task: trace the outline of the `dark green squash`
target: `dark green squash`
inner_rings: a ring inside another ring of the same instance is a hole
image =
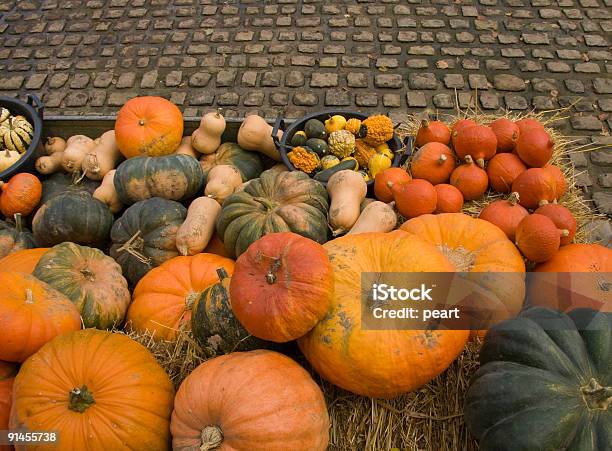
[[[118,166],[113,180],[118,196],[123,204],[130,205],[139,201],[154,197],[158,197],[170,200],[183,201],[192,198],[202,190],[203,184],[203,176],[201,167],[197,159],[189,155],[173,154],[165,156],[153,157],[143,156],[127,159]]]
[[[236,143],[231,142],[227,142],[220,145],[218,149],[213,153],[208,155],[204,154],[200,159],[200,163],[204,176],[205,183],[208,173],[212,167],[219,165],[230,165],[236,167],[241,174],[243,182],[259,177],[263,169],[262,161],[258,153],[244,150]]]
[[[326,243],[329,229],[327,219],[327,212],[329,207],[327,190],[320,184],[301,171],[283,172],[268,170],[262,173],[260,178],[250,181],[243,191],[232,194],[223,203],[222,210],[216,225],[217,232],[231,256],[236,257],[243,253],[249,245],[264,235],[269,233],[290,231],[309,238],[320,243]]]
[[[85,191],[91,194],[99,187],[100,182],[91,180],[85,177],[78,179],[75,176],[67,174],[63,172],[57,172],[46,179],[42,181],[42,193],[39,205],[41,205],[56,195],[66,192]]]
[[[31,232],[23,226],[23,220],[20,214],[16,214],[14,218],[14,224],[7,221],[0,221],[0,258],[15,252],[36,247],[34,238]]]
[[[557,450],[592,451],[610,450],[612,438],[612,314],[585,309],[576,309],[567,315],[550,309],[535,307],[523,311],[519,317],[493,326],[487,334],[480,355],[482,367],[475,374],[468,391],[465,406],[465,419],[471,433],[480,440],[480,450],[526,450],[550,451]]]
[[[68,241],[94,247],[100,247],[108,241],[110,231],[114,218],[107,205],[96,199],[87,191],[81,190],[69,190],[52,197],[39,208],[32,221],[32,228],[36,242],[43,247],[50,247],[60,243]]]
[[[126,209],[122,216],[112,226],[111,235],[112,245],[110,249],[110,254],[122,267],[124,276],[134,285],[151,269],[171,258],[179,255],[176,245],[176,232],[186,218],[187,210],[183,205],[175,201],[155,197],[138,202]]]

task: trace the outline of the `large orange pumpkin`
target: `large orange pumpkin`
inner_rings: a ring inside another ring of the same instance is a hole
[[[28,273],[28,274],[32,273],[43,254],[51,248],[34,248],[32,249],[28,249],[15,252],[0,259],[0,272],[10,271]]]
[[[77,307],[65,296],[48,285],[28,274],[13,272],[0,272],[0,331],[0,360],[22,362],[35,352],[43,345],[58,335],[81,328],[81,321]]]
[[[416,389],[425,384],[446,369],[462,350],[469,335],[468,331],[454,330],[365,330],[362,317],[362,273],[371,272],[453,272],[453,266],[436,247],[416,236],[401,232],[349,235],[336,239],[325,244],[334,271],[335,287],[331,308],[327,315],[310,333],[298,340],[299,346],[311,364],[321,376],[342,388],[364,396],[390,398]],[[374,303],[367,308],[373,309]]]
[[[169,422],[172,409],[174,390],[168,376],[148,350],[125,335],[92,329],[64,334],[48,343],[23,364],[14,382],[13,401],[10,422],[11,428],[26,428],[31,431],[56,431],[59,436],[59,444],[51,449],[92,450],[168,450],[170,442]],[[49,450],[49,444],[38,446],[27,446],[28,450]]]
[[[183,131],[183,117],[181,111],[171,102],[161,97],[149,96],[131,98],[123,106],[118,113],[115,125],[115,132],[117,144],[122,154],[127,158],[143,155],[154,156],[168,155],[175,151],[181,142]]]
[[[0,181],[0,211],[7,217],[12,217],[18,213],[24,216],[29,215],[39,203],[42,195],[42,185],[39,179],[35,175],[28,173],[18,173],[5,182]]]
[[[17,364],[8,362],[0,361],[0,430],[8,430],[12,393],[14,378],[19,370]],[[13,446],[4,445],[0,445],[0,451],[10,451]]]
[[[177,392],[171,424],[172,448],[177,451],[197,450],[302,451],[315,451],[327,449],[329,438],[329,419],[323,395],[319,387],[302,367],[288,357],[272,351],[256,350],[257,351],[232,353],[209,360],[197,367],[183,382]]]
[[[191,309],[194,303],[205,289],[218,282],[217,268],[223,267],[229,276],[233,275],[234,267],[234,261],[214,254],[203,253],[192,256],[181,256],[173,258],[148,272],[138,283],[133,293],[133,299],[127,313],[126,324],[130,329],[140,332],[148,330],[154,334],[156,338],[170,340],[175,338],[178,330],[190,327],[191,315]]]

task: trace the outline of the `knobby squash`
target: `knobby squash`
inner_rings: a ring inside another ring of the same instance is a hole
[[[68,173],[73,173],[80,172],[82,168],[82,164],[86,156],[96,145],[93,139],[83,135],[73,135],[66,141],[67,145],[62,155],[62,160],[61,164],[63,169]]]

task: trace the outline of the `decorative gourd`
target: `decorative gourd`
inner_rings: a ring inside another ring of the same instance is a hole
[[[367,186],[365,181],[362,176],[353,171],[348,170],[344,170],[334,174],[329,180],[327,184],[327,190],[331,199],[331,203],[329,213],[329,223],[334,235],[345,233],[351,229],[359,217],[360,213],[359,205],[366,196],[367,192]]]
[[[268,234],[256,241],[238,258],[230,286],[231,306],[235,316],[250,334],[262,339],[281,343],[297,339],[311,330],[327,313],[334,284],[334,276],[325,249],[319,244],[309,239],[290,232]]]
[[[217,111],[207,113],[203,116],[197,129],[193,132],[191,144],[196,151],[203,154],[213,154],[221,144],[221,137],[225,130],[226,126],[226,122],[222,114],[222,110],[217,108]]]
[[[4,171],[12,166],[21,158],[21,153],[7,149],[5,150],[0,150],[0,171]]]
[[[320,159],[318,155],[314,152],[304,147],[297,146],[293,148],[287,155],[288,159],[295,168],[307,174],[310,174],[317,170],[320,166]]]
[[[0,430],[8,430],[10,411],[12,400],[12,391],[14,379],[18,372],[18,366],[14,363],[0,361]],[[0,445],[0,451],[12,451],[12,445]]]
[[[339,115],[334,115],[325,120],[324,125],[325,123],[325,128],[328,134],[337,131],[344,129],[347,121],[343,116]]]
[[[130,294],[126,280],[122,274],[121,267],[112,259],[99,250],[67,242],[56,245],[43,255],[32,274],[40,280],[47,283],[70,299],[77,307],[86,328],[93,327],[101,329],[109,329],[121,326],[130,302]]]
[[[392,139],[394,131],[393,124],[390,118],[384,115],[373,115],[362,121],[359,132],[358,137],[363,139],[368,144],[375,147]]]
[[[436,193],[436,208],[434,213],[457,213],[462,210],[464,201],[462,193],[455,187],[449,184],[440,183],[434,186]]]
[[[343,170],[349,170],[358,171],[359,166],[355,158],[347,157],[341,161],[337,164],[327,169],[319,171],[314,175],[313,179],[320,182],[328,182],[332,175]]]
[[[54,174],[42,181],[42,194],[39,207],[54,197],[67,192],[75,192],[84,191],[93,194],[100,185],[100,183],[89,179],[80,177],[76,178],[72,175],[61,172]]]
[[[497,152],[510,152],[514,149],[520,134],[519,127],[512,121],[504,117],[501,117],[492,122],[489,126],[495,135],[497,140]]]
[[[62,155],[62,161],[61,163],[63,170],[69,173],[73,173],[81,171],[83,162],[86,156],[96,145],[93,139],[83,135],[75,135],[68,138],[66,147]]]
[[[367,167],[368,165],[369,159],[377,153],[374,147],[370,146],[361,139],[357,139],[355,142],[355,149],[353,155],[357,161],[360,167]]]
[[[0,123],[0,141],[3,145],[3,147],[11,151],[15,151],[21,154],[26,152],[32,140],[33,132],[33,127],[24,116],[13,116]]]
[[[392,188],[394,184],[405,183],[410,181],[411,179],[410,175],[402,168],[389,168],[377,174],[374,181],[374,191],[376,198],[386,203],[393,201],[393,197]]]
[[[221,211],[221,207],[218,201],[205,196],[194,199],[191,203],[187,211],[187,215],[185,220],[178,230],[176,236],[176,247],[181,255],[194,255],[204,251],[214,233],[216,221]]]
[[[482,168],[484,168],[484,162],[490,159],[495,155],[497,147],[497,139],[495,134],[489,127],[482,125],[475,125],[460,128],[453,137],[453,147],[459,158],[464,159],[469,156]]]
[[[548,163],[552,156],[554,144],[549,134],[544,130],[535,128],[528,130],[520,135],[519,139],[517,140],[515,150],[518,155],[525,164],[530,167],[543,167]]]
[[[49,248],[33,248],[31,249],[26,249],[14,252],[0,259],[0,272],[7,271],[22,272],[27,274],[31,274],[40,259],[45,252],[49,250]]]
[[[193,148],[192,143],[192,136],[187,136],[183,138],[179,146],[174,153],[176,154],[187,155],[197,159],[200,158],[201,154]]]
[[[134,290],[132,302],[127,313],[126,326],[132,330],[141,333],[147,330],[152,333],[156,339],[173,340],[179,330],[190,329],[191,313],[194,304],[206,288],[218,282],[217,268],[224,268],[230,277],[234,269],[234,261],[212,254],[198,254],[193,256],[181,256],[173,258],[153,269],[141,278]]]
[[[199,162],[195,158],[185,155],[169,155],[160,157],[150,157],[146,156],[131,158],[121,163],[115,172],[114,181],[115,188],[122,203],[129,205],[142,200],[154,197],[159,197],[170,200],[183,201],[191,198],[201,191],[203,184],[203,176]]]
[[[516,178],[512,184],[512,192],[518,192],[520,199],[520,204],[529,209],[535,209],[542,205],[551,202],[557,198],[556,189],[556,181],[552,174],[542,168],[530,168],[525,171]]]
[[[328,140],[329,152],[334,155],[340,159],[342,159],[348,156],[352,153],[355,148],[356,139],[354,135],[348,131],[344,130],[338,130],[340,131],[335,131],[329,134]]]
[[[23,221],[20,214],[16,214],[14,217],[14,224],[0,220],[0,258],[4,257],[14,252],[36,247],[33,235],[27,228],[23,227]]]
[[[93,180],[102,180],[107,173],[115,168],[122,155],[117,146],[114,129],[104,133],[100,136],[99,141],[86,155],[82,163],[82,169],[86,176]]]
[[[456,132],[465,127],[477,125],[477,124],[474,120],[465,118],[464,119],[460,119],[458,120],[452,125],[451,130],[451,140],[454,146],[454,138],[456,135],[455,131]]]
[[[556,199],[561,199],[567,190],[567,183],[564,175],[562,171],[556,166],[551,164],[547,164],[542,168],[554,177],[555,181],[555,187]]]
[[[222,204],[224,200],[236,190],[236,188],[242,184],[242,176],[236,167],[228,165],[217,165],[211,169],[208,175],[207,182],[205,189],[204,194]]]
[[[361,273],[376,272],[383,274],[387,272],[445,272],[454,270],[449,261],[431,244],[414,235],[398,232],[388,233],[371,233],[345,236],[326,243],[324,247],[328,252],[335,278],[335,287],[330,310],[310,333],[298,340],[300,348],[310,363],[323,378],[344,389],[363,396],[389,398],[417,389],[445,370],[463,349],[469,334],[467,330],[402,330],[398,328],[386,330],[365,330],[363,326]],[[376,304],[366,306],[372,310]]]
[[[481,366],[470,382],[465,404],[465,419],[470,432],[479,439],[479,450],[533,450],[537,449],[595,451],[607,449],[610,444],[610,394],[612,390],[610,379],[610,344],[612,340],[612,315],[587,309],[574,310],[567,315],[550,309],[533,308],[523,311],[519,317],[494,326],[488,333],[480,352]]]
[[[39,203],[42,195],[42,185],[39,179],[34,175],[27,173],[19,173],[10,178],[7,182],[0,181],[0,211],[7,217],[12,217],[18,213],[25,216],[29,215]]]
[[[281,161],[280,155],[277,150],[271,135],[272,135],[273,128],[261,117],[257,115],[248,115],[243,121],[239,129],[237,139],[238,144],[243,150],[258,151],[276,161]],[[278,139],[281,139],[283,133],[280,129],[277,134]]]
[[[59,137],[47,137],[44,146],[44,150],[47,155],[51,155],[58,152],[62,152],[65,150],[67,143],[63,138]]]
[[[435,212],[437,201],[437,195],[434,186],[428,181],[420,179],[414,179],[406,183],[394,184],[392,190],[397,208],[401,215],[407,218],[411,218]]]
[[[346,123],[344,129],[350,132],[354,135],[358,135],[361,125],[361,120],[357,118],[351,118],[346,121]]]
[[[131,449],[165,450],[170,442],[169,422],[174,398],[174,388],[166,373],[147,349],[125,335],[92,329],[88,329],[63,335],[44,346],[37,354],[23,364],[14,382],[14,395],[10,422],[11,428],[52,431],[57,433],[63,449],[82,449],[93,448],[110,450]],[[45,383],[41,383],[41,374],[45,374]]]
[[[527,168],[520,158],[516,155],[512,153],[501,153],[494,156],[488,163],[486,171],[488,175],[490,185],[496,192],[503,193],[509,193],[511,190],[512,184],[515,179],[527,169]]]
[[[538,208],[534,213],[546,216],[553,221],[555,225],[561,232],[560,244],[563,246],[571,243],[575,235],[577,227],[577,223],[572,213],[564,206],[557,204],[547,204]]]
[[[465,163],[457,167],[452,173],[450,179],[451,184],[460,190],[465,200],[474,200],[480,198],[487,190],[489,181],[486,171],[476,165],[469,155],[465,157]]]
[[[49,247],[67,241],[97,247],[104,245],[108,240],[114,218],[108,206],[85,191],[75,191],[59,194],[46,202],[38,209],[32,221],[32,228],[35,240],[39,245]]]
[[[295,147],[298,146],[302,146],[306,145],[308,138],[305,132],[301,130],[296,132],[295,132],[291,139],[290,144]]]
[[[559,250],[560,244],[560,231],[549,217],[538,214],[533,214],[527,216],[520,221],[516,228],[515,236],[516,244],[526,258],[529,260],[537,263],[549,260]]]
[[[422,120],[416,135],[415,144],[418,148],[430,142],[435,142],[443,144],[447,146],[450,144],[451,134],[449,127],[444,123],[440,121],[436,121]]]
[[[323,140],[328,138],[327,132],[325,128],[324,123],[317,119],[308,119],[304,125],[304,133],[308,139],[314,138],[318,138]]]
[[[377,174],[385,170],[390,168],[392,166],[392,162],[390,158],[385,155],[381,153],[378,153],[371,157],[368,163],[369,174],[375,178]]]
[[[56,152],[47,156],[42,156],[37,159],[35,163],[35,168],[40,174],[47,175],[52,174],[59,171],[62,167],[63,155],[63,151],[59,151],[61,152]],[[0,154],[0,167],[2,166],[1,161],[2,157]]]
[[[333,167],[340,163],[340,161],[336,156],[332,155],[327,155],[320,159],[320,161],[322,170],[325,170]]]
[[[216,225],[216,230],[231,257],[239,256],[255,241],[267,233],[291,231],[321,243],[327,241],[328,225],[326,217],[328,209],[328,196],[324,186],[298,170],[293,172],[268,170],[262,173],[260,178],[251,180],[242,192],[235,193],[226,199]],[[360,181],[365,184],[359,175],[355,174]]]
[[[121,152],[126,158],[130,158],[143,155],[154,156],[168,155],[174,152],[180,144],[183,134],[183,117],[181,112],[172,102],[160,97],[150,96],[134,97],[127,101],[120,110],[115,123],[116,141]]]
[[[172,448],[176,450],[211,450],[215,449],[264,451],[322,451],[327,449],[329,438],[329,419],[323,395],[320,388],[303,368],[290,358],[272,351],[258,350],[244,353],[238,352],[208,360],[196,368],[183,382],[179,388],[175,399],[171,422]]]
[[[0,335],[0,360],[16,362],[23,362],[31,355],[38,351],[41,346],[61,334],[81,329],[81,320],[77,309],[66,296],[51,287],[45,283],[28,274],[15,272],[0,272],[0,284],[3,288],[0,292],[0,328],[6,332]],[[40,387],[40,381],[36,386]]]
[[[220,145],[214,154],[202,155],[200,159],[200,164],[204,175],[205,183],[209,172],[214,166],[221,165],[232,165],[238,169],[242,177],[242,181],[244,182],[258,177],[263,170],[263,167],[260,156],[256,153],[243,150],[238,144],[231,142],[227,142]]]
[[[447,145],[437,142],[429,142],[421,147],[414,155],[411,162],[411,169],[412,177],[426,180],[435,185],[448,182],[451,174],[456,167],[454,154]]]
[[[529,215],[528,211],[519,204],[519,195],[516,193],[511,193],[508,199],[501,199],[492,202],[483,208],[479,214],[479,218],[487,221],[499,227],[506,235],[513,243],[515,239],[515,232],[518,225],[522,219]]]
[[[519,135],[527,132],[530,130],[537,129],[544,130],[544,126],[537,119],[531,118],[524,118],[514,122],[519,129]]]
[[[178,255],[178,251],[176,247],[176,234],[178,229],[185,220],[187,212],[184,206],[177,202],[160,198],[151,198],[137,203],[129,207],[113,225],[111,231],[112,245],[110,249],[110,254],[122,267],[124,276],[133,284],[137,283],[149,270]]]
[[[361,211],[359,218],[347,234],[356,234],[370,232],[389,232],[393,230],[397,224],[397,215],[393,209],[394,201],[388,204],[380,201],[373,201],[368,203]]]
[[[112,168],[104,177],[100,186],[93,193],[92,197],[99,200],[108,206],[108,207],[113,214],[117,213],[124,207],[115,189],[114,182],[114,177],[116,170]]]

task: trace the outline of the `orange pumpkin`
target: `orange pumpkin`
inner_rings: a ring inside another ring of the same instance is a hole
[[[483,208],[479,215],[479,218],[487,221],[499,227],[513,243],[514,241],[516,228],[521,220],[525,217],[529,215],[528,211],[518,203],[519,197],[517,193],[511,193],[508,199],[497,200],[492,202]]]
[[[120,151],[126,158],[130,158],[142,155],[155,156],[167,155],[173,153],[180,144],[183,133],[183,117],[181,111],[171,102],[161,97],[149,96],[131,98],[123,106],[118,113],[115,125],[116,141]]]
[[[542,168],[554,177],[555,181],[555,187],[556,199],[561,199],[567,190],[567,183],[564,175],[560,168],[556,166],[551,164],[547,164]]]
[[[15,377],[18,371],[18,368],[17,364],[8,362],[0,361],[0,430],[8,430],[10,411],[11,405],[12,389]],[[13,447],[8,445],[0,445],[0,451],[9,451],[13,449]]]
[[[444,123],[440,121],[435,121],[423,120],[416,136],[415,145],[419,147],[431,142],[438,142],[446,145],[450,144],[451,134],[449,127]]]
[[[28,274],[13,272],[0,272],[0,304],[0,330],[4,331],[0,336],[0,360],[16,362],[22,362],[53,338],[65,332],[81,329],[81,321],[77,307],[65,296],[48,285]]]
[[[431,142],[424,145],[415,153],[411,162],[411,168],[412,176],[417,179],[424,179],[435,185],[441,183],[447,183],[452,172],[455,168],[455,156],[452,151],[447,145],[436,142]]]
[[[411,181],[411,177],[403,168],[389,168],[378,173],[375,178],[374,187],[375,196],[380,200],[387,203],[393,201],[393,194],[391,188],[395,184],[405,183]]]
[[[516,143],[515,150],[522,161],[529,167],[542,167],[546,165],[552,157],[554,144],[549,134],[543,129],[534,128],[522,133]]]
[[[325,249],[316,242],[291,232],[267,234],[253,243],[237,260],[234,273],[230,283],[230,296],[233,313],[249,333],[261,339],[277,342],[287,342],[298,338],[310,331],[327,312],[333,290],[333,273]]]
[[[489,126],[497,138],[497,152],[512,152],[519,137],[519,127],[512,121],[504,117],[502,117],[492,122]]]
[[[526,132],[530,130],[537,129],[544,130],[544,126],[537,119],[531,118],[524,118],[514,122],[519,130],[519,135]]]
[[[490,159],[495,155],[497,146],[497,139],[491,128],[483,125],[474,125],[460,128],[453,136],[453,148],[460,159],[464,159],[469,155],[479,166],[484,168],[484,162]]]
[[[406,183],[396,184],[392,186],[392,190],[397,210],[406,218],[410,218],[425,214],[431,213],[436,210],[437,196],[436,191],[433,185],[428,181],[420,179],[414,179]]]
[[[234,267],[234,261],[217,255],[203,253],[192,256],[182,256],[174,257],[148,272],[138,283],[133,293],[133,298],[126,317],[126,325],[132,330],[139,332],[150,331],[157,339],[171,340],[176,337],[177,331],[190,327],[191,311],[194,303],[206,288],[218,282],[217,268],[223,267],[229,276],[233,275]]]
[[[450,179],[450,183],[457,188],[462,194],[465,200],[474,200],[480,198],[487,190],[489,180],[486,171],[475,164],[471,156],[468,155],[465,159],[466,163],[457,167],[452,173]]]
[[[437,200],[435,213],[453,213],[460,212],[463,206],[463,195],[457,188],[449,184],[439,184],[434,186],[437,196]]]
[[[207,246],[203,252],[208,253],[215,254],[223,257],[230,258],[230,256],[221,240],[218,236],[216,232],[214,232]]]
[[[559,250],[560,242],[560,232],[551,219],[546,216],[538,214],[533,214],[523,218],[516,228],[515,237],[517,246],[527,259],[537,263],[547,261]]]
[[[489,162],[486,169],[491,187],[496,191],[500,193],[506,193],[510,192],[513,181],[523,172],[527,169],[525,165],[519,157],[511,153],[502,153],[494,156]]]
[[[335,289],[329,313],[310,333],[298,340],[299,346],[310,363],[321,376],[340,387],[363,396],[390,398],[421,387],[446,369],[462,350],[470,332],[459,330],[402,330],[398,328],[387,330],[363,330],[361,273],[376,272],[382,275],[389,272],[453,272],[453,266],[435,246],[414,235],[398,232],[349,235],[327,242],[324,246],[328,252],[335,276]],[[373,310],[376,304],[367,306]]]
[[[477,125],[477,124],[474,120],[465,118],[467,119],[461,119],[457,121],[452,125],[451,130],[451,139],[455,139],[453,138],[459,130],[465,127]]]
[[[30,214],[39,203],[42,195],[42,185],[39,179],[35,175],[28,173],[19,173],[10,178],[7,182],[0,181],[0,211],[7,217],[12,217],[18,213],[25,217]]]
[[[547,171],[541,168],[530,168],[525,171],[515,178],[512,184],[511,190],[519,194],[520,204],[529,209],[535,209],[542,205],[551,202],[557,198],[556,191],[556,181],[552,175]]]
[[[143,346],[122,334],[91,329],[64,334],[49,342],[23,364],[14,382],[13,399],[10,422],[11,428],[25,428],[31,431],[53,431],[58,433],[59,443],[52,449],[91,450],[117,450],[121,449],[162,450],[168,449],[170,441],[170,417],[172,410],[174,390],[168,376],[149,351]],[[49,450],[49,445],[27,446],[27,450]]]
[[[34,248],[32,249],[28,249],[15,252],[0,259],[0,272],[5,271],[23,272],[24,273],[31,274],[39,261],[43,254],[49,250],[49,248]]]
[[[546,216],[553,221],[556,226],[561,232],[560,243],[562,246],[571,243],[575,235],[577,227],[577,223],[572,213],[565,207],[559,204],[547,204],[538,208],[534,213],[540,214]]]

